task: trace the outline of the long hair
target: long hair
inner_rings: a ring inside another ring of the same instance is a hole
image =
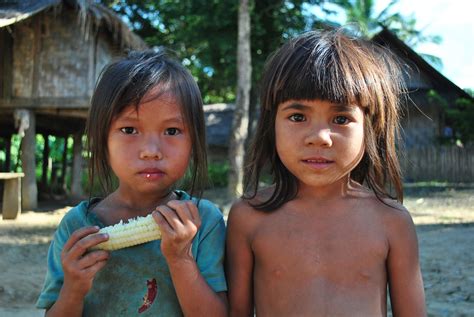
[[[162,49],[158,51],[132,51],[126,57],[111,63],[105,67],[100,76],[93,94],[86,127],[87,141],[87,147],[90,156],[89,165],[89,179],[92,185],[96,177],[105,195],[113,190],[113,172],[109,166],[107,142],[111,123],[126,107],[133,106],[138,108],[145,95],[155,87],[160,88],[151,98],[158,98],[165,93],[170,93],[178,100],[185,122],[190,132],[192,147],[192,159],[190,165],[191,182],[190,189],[191,196],[196,193],[200,198],[207,179],[207,156],[203,107],[200,91],[192,75],[178,62],[170,57],[166,50]]]
[[[365,40],[344,34],[342,30],[313,31],[305,33],[289,41],[273,54],[266,65],[262,80],[260,102],[261,107],[259,120],[245,165],[245,193],[243,198],[250,200],[255,197],[259,189],[259,181],[264,170],[268,169],[273,179],[273,192],[270,198],[253,206],[259,210],[270,211],[278,208],[295,197],[298,191],[298,181],[282,163],[276,151],[275,136],[275,120],[278,106],[287,100],[321,100],[344,104],[354,103],[362,107],[364,114],[364,136],[365,152],[361,161],[349,175],[352,179],[372,189],[378,198],[390,197],[402,201],[403,195],[400,166],[396,153],[396,144],[399,137],[399,98],[404,90],[401,70],[395,58],[387,49]],[[395,189],[395,196],[391,196],[388,186]]]

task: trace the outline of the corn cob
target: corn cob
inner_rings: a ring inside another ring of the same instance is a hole
[[[106,233],[110,236],[108,240],[93,247],[92,249],[99,249],[111,251],[136,245],[159,239],[161,238],[161,233],[157,224],[150,213],[147,217],[138,217],[133,219],[129,219],[128,223],[124,223],[121,221],[117,224],[106,227],[100,229],[98,233]]]

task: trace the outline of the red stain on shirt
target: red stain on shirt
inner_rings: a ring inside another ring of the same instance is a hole
[[[153,303],[155,299],[157,292],[157,286],[156,279],[153,278],[152,280],[147,280],[147,293],[143,298],[143,303],[139,309],[138,308],[138,313],[142,313],[148,309]]]

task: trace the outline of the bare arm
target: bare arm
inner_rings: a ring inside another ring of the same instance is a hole
[[[169,267],[171,276],[177,295],[181,307],[185,316],[227,316],[227,297],[225,292],[216,293],[207,283],[201,273],[193,256],[191,251],[192,241],[200,226],[201,222],[197,207],[190,201],[170,201],[167,206],[160,206],[153,215],[159,226],[162,232],[162,239],[161,248]]]
[[[87,253],[88,248],[107,240],[108,237],[101,234],[95,234],[99,229],[95,227],[85,227],[74,232],[64,246],[61,256],[61,262],[64,273],[64,282],[62,286],[57,300],[46,312],[45,316],[66,316],[71,317],[78,316],[82,316],[84,299],[92,286],[93,279],[97,272],[105,266],[109,254],[105,251],[95,251]]]
[[[230,212],[228,220],[228,226],[226,248],[226,271],[229,290],[229,296],[230,316],[254,316],[253,286],[253,267],[254,263],[253,255],[250,244],[249,230],[248,225],[251,217],[249,215],[251,209],[242,202],[233,206]]]
[[[397,317],[404,316],[426,316],[425,300],[423,284],[419,261],[418,247],[418,243],[414,224],[408,212],[404,211],[397,211],[397,213],[391,220],[389,226],[389,240],[390,248],[387,260],[390,295],[392,306],[393,315]]]
[[[172,279],[181,306],[185,316],[227,316],[227,297],[225,292],[215,293],[210,287],[202,276],[194,259],[191,258],[187,259],[181,259],[173,261],[168,261]]]

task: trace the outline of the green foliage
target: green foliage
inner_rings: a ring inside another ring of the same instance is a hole
[[[174,50],[181,61],[191,72],[198,82],[206,104],[220,102],[235,102],[236,72],[237,30],[238,0],[102,0],[102,3],[108,6],[124,18],[134,31],[146,41],[150,47],[164,46]],[[414,16],[404,16],[392,11],[398,0],[392,0],[385,9],[376,13],[374,0],[295,0],[289,1],[277,0],[250,1],[251,25],[251,47],[253,100],[255,98],[264,64],[269,55],[291,36],[312,29],[330,25],[338,26],[338,22],[331,20],[331,14],[339,13],[325,4],[337,5],[346,15],[347,19],[344,23],[356,22],[360,32],[370,37],[379,31],[383,24],[409,45],[413,47],[423,42],[439,43],[442,39],[437,36],[427,36],[415,28],[416,20]],[[442,62],[436,56],[423,56],[438,68]],[[320,8],[325,15],[318,16],[314,8]]]
[[[474,127],[473,123],[474,117],[474,103],[472,99],[470,100],[461,98],[456,100],[455,107],[446,110],[447,116],[449,119],[453,121],[455,129],[459,134],[460,141],[465,144],[474,141]]]
[[[21,143],[21,137],[18,135],[14,135],[12,136],[11,145],[11,166],[14,170],[15,171],[21,171],[20,147]]]
[[[445,113],[445,124],[453,129],[453,137],[443,141],[459,141],[463,144],[474,141],[474,125],[471,123],[474,122],[474,102],[472,99],[460,98],[456,99],[453,105],[450,105],[447,100],[442,97],[435,90],[430,90],[427,94],[428,99],[431,104],[436,104],[441,106]]]
[[[463,90],[466,91],[470,96],[474,98],[474,89],[470,88],[467,88]]]
[[[125,18],[136,33],[142,37],[151,47],[164,46],[174,50],[185,66],[190,70],[200,86],[205,103],[230,102],[235,101],[236,77],[237,25],[238,1],[230,0],[186,0],[182,1],[168,0],[103,0],[102,2],[110,7]],[[259,81],[263,66],[269,54],[282,44],[284,40],[295,34],[312,27],[315,18],[305,11],[305,5],[310,4],[316,5],[322,1],[306,1],[260,0],[251,2],[251,43],[253,78],[253,87]]]
[[[441,36],[423,34],[422,30],[417,29],[416,24],[416,19],[414,15],[403,15],[393,9],[400,0],[391,0],[385,8],[381,12],[376,12],[375,7],[375,0],[330,0],[325,3],[331,3],[342,9],[346,16],[345,24],[352,24],[352,27],[359,33],[368,38],[370,38],[380,31],[383,26],[395,34],[410,47],[415,48],[422,43],[429,43],[440,44],[442,40]],[[437,68],[442,68],[442,62],[440,58],[436,56],[427,54],[419,54]],[[329,15],[337,13],[337,10],[328,10]],[[334,20],[333,24],[338,24]]]
[[[229,167],[230,169],[228,162],[223,162],[225,163],[218,162],[220,163],[210,163],[208,166],[208,174],[210,181],[212,187],[226,187],[228,183],[228,177]]]

